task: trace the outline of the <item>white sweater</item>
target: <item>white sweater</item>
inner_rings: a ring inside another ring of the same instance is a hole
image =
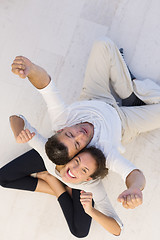
[[[45,152],[45,143],[48,140],[38,133],[36,129],[31,126],[24,116],[20,115],[19,116],[24,120],[25,124],[25,129],[29,129],[31,132],[35,132],[35,136],[28,142],[30,146],[36,150],[41,156],[43,159],[48,172],[70,187],[76,189],[83,190],[87,192],[92,192],[93,196],[93,199],[95,203],[95,208],[97,208],[102,213],[115,219],[122,229],[123,228],[123,224],[113,208],[109,200],[106,192],[101,179],[97,179],[84,182],[77,184],[67,183],[62,180],[60,173],[56,170],[56,166],[47,156]]]
[[[49,85],[45,88],[39,91],[43,97],[46,102],[49,114],[51,119],[52,129],[54,132],[67,126],[68,127],[81,122],[89,122],[93,124],[94,128],[94,134],[93,138],[90,143],[89,146],[93,145],[94,146],[101,149],[105,155],[106,159],[106,165],[109,169],[114,171],[120,174],[124,180],[125,180],[129,173],[136,168],[132,163],[123,157],[120,153],[124,152],[124,149],[121,144],[121,121],[118,114],[114,108],[108,104],[104,102],[98,100],[84,101],[76,102],[68,106],[65,105],[59,94],[52,80]],[[119,224],[122,228],[123,224],[114,210],[109,200],[101,180],[99,179],[89,181],[78,184],[66,184],[72,188],[79,189],[93,193],[93,198],[95,202],[95,207],[100,211],[106,215],[114,218]],[[32,132],[36,133],[35,137],[29,141],[30,146],[39,152],[43,159],[46,167],[49,173],[56,177],[63,182],[60,174],[56,171],[55,166],[48,158],[45,152],[44,146],[47,140],[36,131],[27,121],[23,116],[21,116],[25,122],[25,128],[27,128]]]
[[[123,157],[120,153],[123,153],[125,150],[121,143],[121,121],[117,112],[112,106],[103,102],[98,100],[82,101],[76,102],[68,106],[66,106],[62,100],[56,87],[55,86],[52,80],[46,88],[39,90],[45,101],[46,102],[51,121],[53,131],[56,131],[65,127],[68,127],[81,122],[89,122],[93,124],[94,128],[94,135],[89,145],[90,146],[92,145],[102,150],[105,155],[106,159],[106,166],[111,170],[120,174],[125,181],[128,174],[136,168],[132,163]]]

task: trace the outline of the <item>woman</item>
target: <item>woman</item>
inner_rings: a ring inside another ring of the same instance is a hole
[[[47,174],[42,158],[46,157],[43,141],[41,141],[37,147],[37,150],[41,153],[41,157],[34,149],[28,152],[14,160],[0,169],[0,182],[2,186],[12,188],[48,193],[56,196],[62,209],[72,234],[78,237],[83,237],[87,235],[89,231],[91,221],[91,217],[98,222],[107,230],[114,235],[119,235],[121,231],[122,223],[114,211],[108,199],[102,184],[99,178],[104,177],[107,173],[105,166],[105,157],[101,151],[93,147],[86,149],[81,152],[68,163],[65,165],[55,165],[54,168],[55,177],[48,173]],[[18,121],[18,126],[16,121],[11,121],[11,126],[17,141],[20,142],[24,142],[28,141],[26,135],[28,135],[29,142],[34,145],[34,142],[39,134],[31,127],[24,117],[15,117]],[[89,191],[92,191],[96,205],[100,205],[104,208],[102,198],[105,200],[105,214],[95,209],[92,205],[92,195]],[[65,183],[69,186],[73,188],[72,193],[72,197],[69,195],[64,186],[58,179]],[[29,175],[36,172],[41,172],[45,171],[44,173],[38,173],[36,179]],[[95,193],[99,188],[98,201]],[[29,129],[22,130],[25,122],[25,127]],[[45,140],[41,135],[41,140]],[[78,189],[82,189],[81,193]],[[35,134],[31,133],[34,130]]]

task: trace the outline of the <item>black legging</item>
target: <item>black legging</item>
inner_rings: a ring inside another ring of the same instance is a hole
[[[68,193],[69,192],[64,192],[58,199],[60,205],[70,230],[73,235],[79,238],[85,237],[88,235],[91,223],[91,217],[87,214],[85,212],[81,203],[80,202],[80,190],[74,189],[72,189],[72,199],[70,196]],[[94,204],[95,203],[91,204],[94,205]]]
[[[39,179],[30,176],[30,174],[39,172],[46,171],[46,169],[43,160],[39,154],[33,149],[18,157],[4,166],[0,170],[0,185],[6,188],[20,189],[21,190],[35,191]],[[73,235],[79,238],[87,236],[90,228],[91,221],[91,217],[86,214],[80,202],[80,190],[72,189],[72,199],[67,192],[64,192],[58,199],[60,205],[64,214],[66,220],[70,230]]]

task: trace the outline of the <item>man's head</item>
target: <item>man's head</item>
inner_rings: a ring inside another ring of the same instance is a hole
[[[98,178],[102,178],[106,176],[108,172],[108,170],[106,167],[106,160],[104,155],[101,150],[98,149],[94,147],[90,147],[84,149],[68,163],[61,169],[60,173],[63,181],[69,183],[74,183],[74,184],[83,182]]]
[[[88,145],[92,138],[94,133],[94,129],[93,125],[87,122],[83,123],[81,123],[74,125],[70,127],[66,127],[58,131],[57,134],[48,139],[47,143],[46,141],[45,149],[48,156],[51,161],[58,165],[62,165],[67,163],[68,162],[79,152],[85,147]]]

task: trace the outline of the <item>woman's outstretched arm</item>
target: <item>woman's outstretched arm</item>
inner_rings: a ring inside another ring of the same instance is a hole
[[[96,209],[92,206],[92,193],[81,191],[80,200],[83,207],[86,213],[90,216],[102,226],[109,232],[113,234],[114,235],[119,236],[121,232],[121,229],[119,225],[115,219],[111,217],[107,216]]]
[[[25,129],[24,131],[24,120],[20,117],[15,115],[11,115],[13,116],[10,116],[9,121],[10,119],[10,125],[16,141],[18,143],[25,143],[32,139],[35,135],[34,131],[32,134],[28,129]]]

